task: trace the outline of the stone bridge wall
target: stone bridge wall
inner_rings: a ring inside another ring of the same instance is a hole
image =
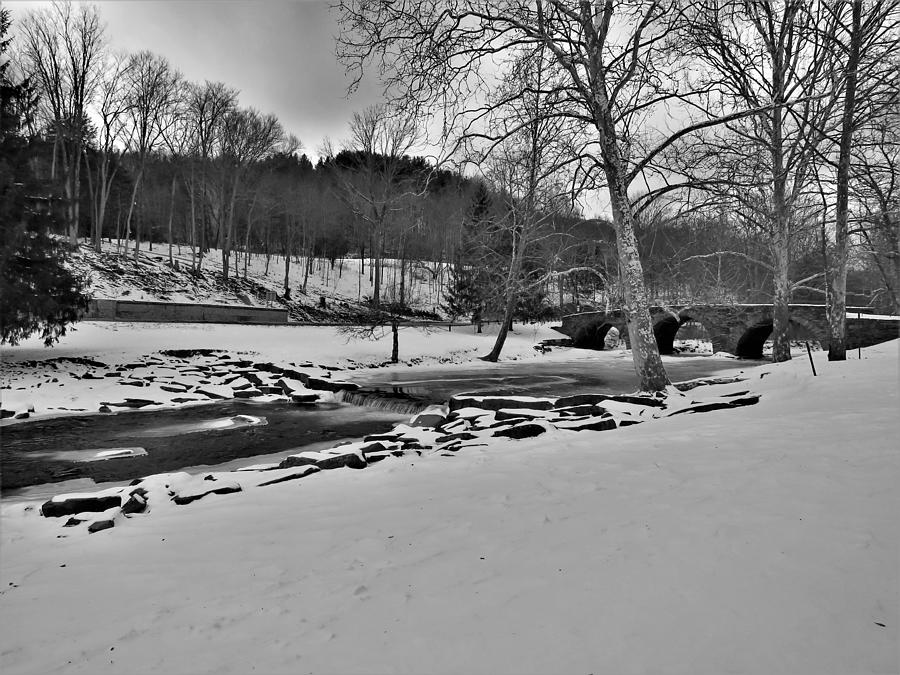
[[[649,308],[660,353],[666,354],[674,352],[674,341],[681,326],[688,322],[699,323],[707,333],[715,351],[729,352],[743,358],[761,358],[764,343],[772,331],[772,305],[747,304],[743,305],[699,305]],[[589,312],[565,316],[558,330],[571,338],[576,346],[603,350],[605,337],[613,326],[628,345],[627,321],[623,310],[613,310],[609,312]],[[847,318],[847,345],[849,349],[875,344],[896,338],[900,335],[900,319],[887,319]],[[790,335],[792,339],[817,340],[827,347],[827,323],[824,305],[791,305]]]

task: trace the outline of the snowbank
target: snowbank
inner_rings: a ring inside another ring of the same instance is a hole
[[[751,386],[763,399],[754,406],[699,415],[681,415],[610,432],[558,432],[523,441],[493,439],[489,446],[466,448],[451,457],[389,458],[363,471],[336,469],[304,479],[209,496],[184,506],[168,502],[107,531],[90,534],[76,527],[61,539],[59,523],[39,515],[34,504],[2,504],[1,649],[5,673],[221,672],[672,673],[884,673],[900,671],[898,656],[900,460],[898,453],[898,341],[865,350],[863,359],[831,364],[817,354],[818,378],[802,360],[761,369]],[[175,473],[170,479],[195,495],[195,480]]]

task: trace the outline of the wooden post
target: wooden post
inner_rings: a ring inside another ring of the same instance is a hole
[[[817,376],[816,370],[814,364],[810,346],[807,340],[805,343],[812,371],[814,376]]]
[[[858,342],[858,357],[861,361],[861,340],[859,344]],[[857,311],[857,316],[858,320],[861,319],[861,313]]]

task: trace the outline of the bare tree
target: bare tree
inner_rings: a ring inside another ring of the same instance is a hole
[[[232,248],[235,237],[235,209],[239,191],[250,167],[275,152],[284,140],[284,132],[275,115],[264,115],[253,109],[232,109],[225,114],[219,139],[219,159],[220,165],[219,180],[214,193],[216,197],[214,211],[223,234],[222,255],[222,266],[223,278],[228,279]]]
[[[220,82],[215,83],[207,81],[201,85],[192,84],[188,87],[186,116],[192,139],[192,157],[190,175],[190,191],[192,246],[194,251],[194,263],[197,269],[202,268],[203,257],[207,248],[207,218],[210,187],[210,163],[219,145],[219,140],[225,116],[236,107],[237,91]],[[199,238],[197,234],[197,215],[198,207],[200,219]],[[199,161],[199,169],[195,166]]]
[[[543,92],[548,64],[544,47],[540,45],[535,49],[521,53],[506,82],[497,93],[504,99],[508,90],[525,82],[529,91],[513,106],[499,105],[494,108],[491,123],[493,129],[516,129],[511,133],[501,133],[503,142],[492,145],[491,153],[478,161],[486,167],[485,176],[504,197],[506,216],[494,222],[500,229],[500,239],[509,247],[503,282],[500,286],[502,317],[497,337],[490,353],[482,358],[487,361],[497,361],[503,347],[519,301],[529,285],[526,258],[542,235],[542,227],[565,204],[566,188],[563,177],[558,174],[561,163],[557,141],[564,132],[560,120],[552,115]]]
[[[851,0],[847,2],[824,5],[833,15],[835,30],[832,37],[843,83],[839,91],[842,110],[839,130],[834,141],[837,148],[835,187],[835,243],[828,262],[830,291],[828,295],[829,335],[828,360],[846,360],[846,292],[850,237],[849,218],[849,204],[853,143],[859,129],[870,120],[880,118],[900,105],[900,74],[895,57],[900,49],[900,2],[880,0],[864,4],[862,0]]]
[[[692,21],[683,34],[685,47],[710,69],[704,78],[713,93],[709,103],[720,111],[751,107],[766,109],[758,116],[733,122],[706,136],[704,150],[717,166],[720,194],[737,204],[741,215],[767,234],[770,241],[774,289],[773,308],[773,357],[777,362],[790,359],[789,325],[791,292],[799,282],[791,278],[792,256],[798,231],[810,223],[811,195],[815,180],[817,151],[823,142],[825,129],[834,122],[835,90],[830,74],[834,59],[830,37],[834,29],[832,18],[820,5],[794,0],[761,0],[757,3],[729,0],[702,0],[691,8]]]
[[[401,203],[413,194],[401,177],[402,163],[419,138],[419,133],[414,116],[394,111],[383,105],[375,105],[353,115],[350,132],[351,136],[347,149],[356,152],[349,171],[342,172],[340,181],[341,193],[356,215],[367,225],[372,246],[374,284],[372,300],[376,308],[381,304],[382,267],[386,230],[390,220],[402,207]]]
[[[126,223],[126,241],[130,235],[135,206],[149,155],[161,145],[168,124],[172,122],[170,111],[176,104],[180,76],[165,59],[146,50],[131,56],[128,71],[128,113],[130,128],[130,151],[136,163],[133,187]],[[141,234],[139,226],[135,230],[134,259],[138,259]]]
[[[100,252],[100,244],[109,198],[115,178],[121,166],[121,156],[123,148],[129,146],[129,140],[126,136],[126,119],[130,104],[127,94],[126,83],[129,73],[130,61],[128,56],[120,53],[109,56],[103,64],[94,114],[97,120],[97,144],[98,156],[96,165],[92,171],[86,154],[88,184],[92,205],[92,242],[96,251]]]
[[[654,162],[673,144],[693,131],[758,112],[752,109],[735,110],[713,119],[684,73],[690,71],[678,51],[673,30],[685,18],[678,2],[649,0],[621,3],[610,0],[574,4],[560,0],[512,0],[500,3],[489,0],[450,0],[424,3],[408,0],[380,3],[345,0],[337,6],[342,30],[338,40],[338,53],[358,82],[364,68],[373,65],[383,77],[386,92],[408,110],[444,113],[442,128],[452,149],[475,135],[498,143],[503,141],[482,124],[498,102],[485,97],[497,81],[497,72],[508,72],[517,50],[543,46],[551,56],[553,69],[543,94],[553,101],[551,116],[566,120],[571,140],[567,163],[575,168],[572,189],[577,196],[583,189],[604,186],[613,216],[634,362],[642,390],[663,390],[669,383],[654,337],[635,232],[636,210],[661,192],[655,192],[637,204],[628,191],[654,176]],[[652,133],[651,121],[665,115],[673,106],[683,111],[684,126],[674,132]],[[524,83],[506,102],[520,100],[530,90]],[[675,184],[666,187],[670,192],[683,186]]]
[[[47,121],[53,136],[53,159],[51,173],[55,180],[58,171],[57,162],[62,165],[63,188],[66,200],[66,217],[68,234],[73,244],[77,242],[78,233],[81,179],[80,174],[86,133],[87,107],[92,99],[98,82],[99,66],[104,46],[104,28],[97,10],[94,6],[55,1],[49,8],[28,12],[20,23],[23,67],[39,86],[41,110]]]
[[[861,239],[862,251],[872,260],[884,285],[881,292],[887,299],[883,304],[894,314],[900,314],[900,112],[896,112],[866,126],[853,142],[852,178],[851,189],[856,212],[855,225],[848,234]]]

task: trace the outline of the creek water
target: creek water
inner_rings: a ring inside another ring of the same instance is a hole
[[[65,481],[71,485],[103,483],[204,465],[217,466],[263,455],[288,454],[317,445],[382,432],[432,403],[444,402],[455,393],[519,395],[566,395],[584,391],[615,393],[634,391],[638,386],[630,357],[588,361],[534,361],[433,368],[393,368],[354,372],[351,378],[363,388],[344,397],[345,402],[304,407],[285,401],[263,403],[240,399],[174,409],[63,417],[11,425],[3,428],[0,482],[4,497],[16,496],[29,486]],[[672,381],[708,376],[722,370],[753,367],[761,362],[742,362],[710,356],[667,357],[666,366]]]

